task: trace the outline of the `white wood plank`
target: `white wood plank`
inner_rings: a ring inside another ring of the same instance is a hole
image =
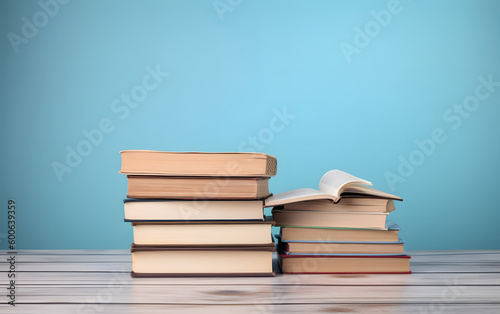
[[[321,304],[351,303],[374,304],[392,303],[413,304],[443,303],[477,303],[500,304],[500,286],[462,286],[458,285],[440,286],[385,286],[381,289],[370,286],[307,286],[303,285],[287,286],[255,285],[222,285],[206,286],[178,285],[174,287],[158,285],[132,286],[126,285],[122,286],[110,284],[109,286],[94,285],[70,287],[66,286],[20,286],[16,288],[16,293],[19,297],[19,302],[34,303],[50,302],[105,303],[124,303],[187,304],[302,304],[310,303]]]
[[[24,263],[20,262],[16,264],[16,271],[21,272],[39,272],[43,271],[52,272],[75,272],[79,271],[84,272],[124,272],[132,270],[132,264],[129,262],[83,263]],[[411,269],[413,272],[430,273],[441,273],[445,272],[456,273],[460,272],[469,273],[495,273],[500,272],[500,263],[490,263],[486,262],[468,263],[454,262],[450,261],[449,263],[411,263]],[[9,268],[8,264],[4,263],[0,265],[0,272],[6,272]],[[275,271],[279,272],[279,269],[275,268]]]
[[[126,255],[130,254],[130,248],[126,249],[107,249],[74,250],[16,250],[18,255]],[[0,250],[0,254],[8,254],[9,250]]]
[[[101,271],[112,272],[121,272],[130,271],[132,268],[132,262],[123,262],[115,263],[117,262],[102,263],[81,263],[77,262],[69,263],[27,263],[17,262],[16,265],[16,272],[46,271],[49,272],[74,271],[89,272]],[[9,268],[8,264],[2,263],[4,264],[0,264],[0,272],[7,272]]]
[[[19,304],[14,307],[3,304],[0,304],[0,312],[5,312],[19,314],[31,314],[35,313],[39,314],[78,313],[117,313],[140,314],[149,313],[153,314],[170,313],[191,313],[195,314],[218,313],[250,313],[254,314],[265,313],[386,313],[390,314],[411,313],[455,313],[460,314],[479,313],[483,313],[487,314],[492,313],[498,314],[500,311],[500,305],[496,304],[440,304],[432,303],[427,305],[415,304],[372,304],[368,305],[356,304],[308,304],[286,305],[281,304],[235,305],[157,305],[143,304],[139,305],[119,304]]]
[[[18,255],[130,255],[130,249],[111,249],[109,250],[16,250]],[[451,257],[457,255],[468,255],[472,256],[483,255],[491,255],[500,258],[500,250],[434,250],[430,251],[420,250],[408,251],[409,255],[414,257],[437,256],[447,255]],[[0,255],[5,254],[11,251],[5,250],[0,250]]]
[[[126,249],[91,249],[63,250],[65,249],[57,250],[53,250],[49,249],[45,250],[15,250],[17,254],[28,255],[111,255],[109,254],[118,255],[123,255],[131,253],[129,248],[128,248]],[[413,251],[408,251],[410,255],[445,255],[468,254],[500,254],[500,250],[415,250]],[[11,250],[0,250],[0,254],[7,254]]]
[[[132,256],[130,252],[127,254],[106,254],[108,255],[100,254],[87,255],[65,254],[55,254],[29,255],[25,254],[16,256],[16,261],[19,263],[87,263],[106,263],[113,262],[117,263],[128,262],[128,263],[132,262]],[[0,259],[0,265],[3,263],[7,263],[7,255]]]
[[[4,304],[0,304],[0,312],[25,313],[68,313],[80,310],[81,313],[144,313],[145,309],[149,312],[167,313],[171,312],[210,313],[240,312],[245,313],[289,312],[295,313],[314,312],[342,312],[393,313],[410,312],[469,313],[473,312],[488,313],[500,313],[500,251],[425,251],[411,252],[413,275],[279,275],[274,278],[130,278],[128,273],[131,268],[129,250],[59,250],[39,251],[21,251],[18,255],[16,292],[18,304],[15,308]],[[6,255],[0,256],[0,270],[6,271],[8,265],[4,262]],[[21,303],[45,303],[43,306]],[[54,303],[82,303],[78,304],[47,304]],[[3,290],[7,287],[0,281]],[[159,303],[154,306],[147,303]]]
[[[233,284],[240,285],[314,285],[332,285],[336,286],[347,285],[372,285],[376,286],[391,285],[417,285],[438,286],[451,284],[468,285],[500,285],[500,273],[420,273],[397,275],[340,274],[324,275],[278,275],[274,277],[247,277],[208,278],[202,277],[180,278],[131,278],[128,272],[115,273],[99,272],[25,272],[17,274],[16,281],[18,285],[35,284],[47,285],[51,284],[96,285],[107,285],[112,282],[124,285],[192,285],[196,286],[203,285]]]
[[[99,254],[99,250],[67,250],[73,252],[70,254],[62,250],[52,250],[42,254],[38,251],[31,251],[31,254],[26,251],[22,254],[17,254],[17,259],[20,263],[33,262],[42,262],[53,263],[62,262],[73,263],[71,262],[79,263],[90,262],[88,263],[101,262],[131,262],[131,254],[129,250],[103,250],[106,254]],[[500,265],[500,251],[414,251],[410,252],[412,264],[442,264],[457,263],[466,264],[468,263],[494,265]],[[7,262],[7,253],[4,256],[0,255],[0,265]],[[275,252],[275,257],[278,255]]]

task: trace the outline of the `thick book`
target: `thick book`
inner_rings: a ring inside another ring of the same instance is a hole
[[[335,204],[339,205],[356,206],[393,206],[394,204],[392,200],[390,199],[381,198],[377,197],[373,197],[369,195],[351,194],[346,194]],[[328,202],[333,203],[333,201],[327,200]]]
[[[280,236],[285,241],[325,241],[348,242],[397,242],[400,229],[398,225],[392,222],[386,222],[386,230],[347,228],[329,228],[307,227],[298,226],[296,227],[282,227],[280,230]]]
[[[282,207],[287,210],[302,210],[321,211],[344,212],[391,212],[395,210],[395,208],[393,200],[370,198],[343,198],[337,203],[330,200],[316,200],[297,202],[285,204]],[[362,200],[359,202],[355,201]]]
[[[149,198],[164,199],[244,199],[248,200],[253,199],[262,199],[269,196],[268,182],[268,178],[234,178],[212,177],[177,177],[155,176],[144,176],[128,175],[128,190],[127,197],[139,199]]]
[[[267,207],[283,205],[296,202],[315,200],[331,200],[337,203],[343,198],[368,196],[372,198],[377,198],[403,201],[400,197],[384,192],[375,189],[369,186],[371,182],[359,178],[339,170],[332,170],[323,175],[319,184],[319,190],[308,188],[297,189],[273,195],[266,200],[265,205]]]
[[[377,243],[371,242],[347,242],[325,241],[283,241],[279,235],[275,237],[279,240],[277,246],[279,250],[292,255],[308,255],[315,254],[336,256],[341,255],[404,255],[404,241],[399,239],[397,242],[381,242]]]
[[[134,277],[145,277],[214,276],[274,276],[274,272],[272,266],[272,255],[275,250],[274,243],[264,245],[231,245],[179,246],[142,246],[133,244],[131,249],[133,262],[131,276]]]
[[[247,245],[251,244],[266,245],[273,242],[271,232],[274,221],[270,220],[264,221],[244,221],[206,222],[175,223],[163,222],[132,222],[134,239],[135,245],[239,245],[243,244]]]
[[[285,210],[278,208],[272,209],[272,214],[278,226],[298,226],[321,227],[352,228],[377,229],[386,230],[386,220],[388,213],[364,212],[335,212],[313,211]]]
[[[314,255],[288,255],[283,252],[279,252],[278,259],[278,263],[283,274],[341,274],[345,273],[349,274],[407,274],[411,273],[410,268],[410,256],[406,255],[380,256],[336,256]]]
[[[168,152],[145,150],[127,150],[121,152],[122,160],[121,173],[129,175],[149,175],[172,176],[213,176],[236,177],[271,177],[276,175],[277,167],[277,162],[275,157],[262,153],[217,153],[195,152]]]
[[[219,201],[217,200],[177,200],[145,199],[124,199],[125,220],[130,220],[226,220],[263,220],[263,200],[253,200],[249,201],[243,200],[238,201],[226,200]]]

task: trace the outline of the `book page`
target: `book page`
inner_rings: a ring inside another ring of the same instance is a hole
[[[389,199],[402,201],[402,198],[373,188],[362,184],[352,183],[348,185],[341,191],[341,193],[358,194],[369,195],[378,197],[386,199]]]
[[[326,173],[321,179],[319,185],[319,190],[325,193],[331,194],[337,201],[340,197],[340,193],[343,187],[349,184],[358,183],[369,185],[372,185],[372,183],[363,179],[354,176],[340,170],[331,170]]]
[[[277,206],[297,202],[311,200],[323,199],[327,199],[334,200],[333,196],[327,193],[321,192],[321,191],[309,188],[302,188],[288,191],[281,193],[275,194],[271,196],[265,200],[265,207]]]

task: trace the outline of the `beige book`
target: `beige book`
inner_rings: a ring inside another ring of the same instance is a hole
[[[287,210],[302,210],[323,211],[346,212],[390,212],[396,209],[395,208],[393,200],[381,199],[369,199],[374,201],[371,206],[367,201],[364,205],[353,203],[355,204],[343,202],[344,200],[348,200],[348,198],[343,198],[337,203],[332,202],[334,201],[328,200],[315,200],[299,202],[290,203],[283,205],[283,208]],[[350,198],[351,201],[353,198]],[[365,200],[364,198],[361,199]]]
[[[235,245],[246,244],[267,244],[272,243],[271,228],[274,222],[264,221],[256,221],[252,222],[246,221],[232,221],[234,222],[216,223],[188,223],[184,224],[168,223],[132,223],[133,227],[134,243],[138,245],[204,245],[211,244],[215,245],[222,244],[231,244]]]
[[[207,177],[176,177],[154,176],[128,176],[128,190],[127,197],[142,199],[144,198],[169,199],[261,199],[270,195],[268,188],[268,178],[229,178]]]
[[[371,197],[368,195],[349,195],[347,194],[342,197],[336,204],[340,205],[357,206],[387,206],[388,201],[390,201],[390,199],[378,198]]]
[[[204,246],[142,246],[133,244],[131,249],[132,255],[132,277],[139,277],[185,276],[273,276],[272,255],[274,250],[274,243],[264,245],[215,246],[206,245]]]
[[[321,227],[352,228],[356,228],[377,229],[386,230],[386,218],[389,213],[377,213],[355,212],[339,212],[305,211],[293,211],[278,209],[274,208],[272,212],[275,221],[278,226],[298,226]]]
[[[125,220],[178,220],[182,221],[187,220],[249,220],[247,219],[259,220],[263,220],[263,201],[259,200],[245,201],[246,200],[237,201],[225,200],[227,201],[207,200],[140,200],[126,199],[124,204]]]
[[[275,157],[261,153],[218,153],[196,152],[168,152],[145,150],[126,150],[120,152],[122,157],[122,162],[121,173],[129,175],[150,175],[173,176],[210,176],[233,177],[271,177],[276,175],[277,167],[277,162]]]
[[[324,255],[333,254],[400,254],[404,253],[404,242],[401,241],[392,243],[346,243],[336,242],[338,243],[330,242],[285,242],[279,241],[278,244],[279,249],[285,252],[293,254],[326,254]]]
[[[327,241],[350,242],[397,242],[398,240],[399,228],[395,228],[386,230],[362,229],[348,229],[326,228],[294,227],[281,227],[281,236],[284,241]]]
[[[279,254],[278,262],[281,268],[283,273],[373,273],[410,273],[410,256],[406,255],[384,256],[359,256],[355,257],[351,256],[321,256],[317,255],[305,256]]]

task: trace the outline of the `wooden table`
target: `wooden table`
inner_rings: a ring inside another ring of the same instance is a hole
[[[412,275],[279,275],[275,277],[247,278],[130,278],[131,254],[126,250],[32,250],[18,252],[16,259],[16,306],[7,305],[8,273],[7,252],[2,250],[0,282],[2,287],[0,313],[7,313],[202,313],[293,313],[364,313],[368,312],[389,313],[413,312],[424,313],[500,313],[500,251],[419,251],[409,252],[412,257]]]

